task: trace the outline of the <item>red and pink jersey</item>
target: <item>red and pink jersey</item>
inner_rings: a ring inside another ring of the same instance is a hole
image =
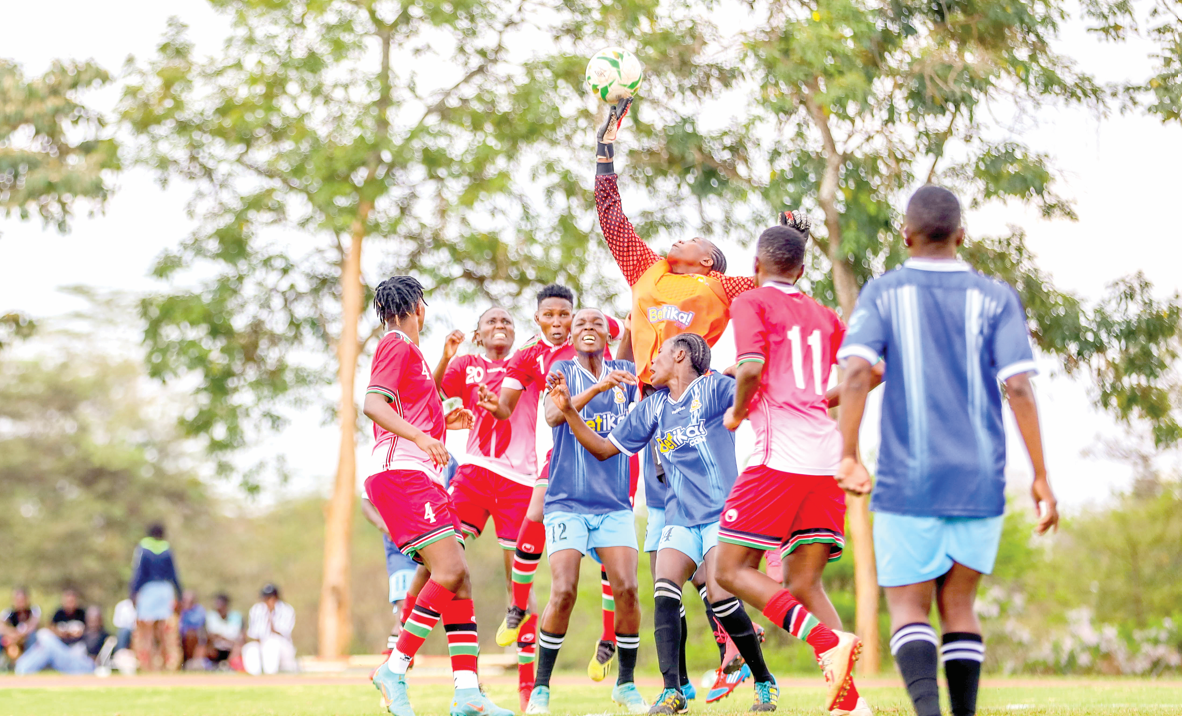
[[[540,387],[536,382],[526,389],[517,408],[508,420],[499,421],[486,411],[477,408],[479,386],[483,384],[493,391],[499,393],[511,359],[495,361],[482,355],[470,354],[457,357],[450,362],[443,378],[442,388],[445,396],[462,398],[465,407],[475,412],[476,422],[470,432],[465,455],[457,457],[461,463],[480,466],[517,483],[532,486],[537,478],[536,432]]]
[[[536,336],[527,342],[510,358],[502,386],[509,388],[527,391],[535,386],[539,392],[535,399],[545,390],[547,376],[555,362],[566,360],[573,360],[577,357],[575,349],[569,341],[559,346],[553,346],[540,336]],[[622,324],[616,319],[608,316],[609,339],[616,340],[622,333]],[[605,346],[604,360],[612,360],[612,355],[610,346]]]
[[[779,471],[808,475],[834,475],[840,461],[843,443],[836,422],[829,416],[826,395],[831,370],[846,330],[836,313],[803,294],[793,285],[773,283],[742,294],[732,301],[731,311],[739,363],[758,362],[764,365],[761,387],[752,399],[749,417],[756,434],[756,448],[748,465],[763,465]]]
[[[430,370],[419,348],[401,331],[393,330],[384,336],[376,349],[371,368],[371,377],[367,393],[375,393],[385,397],[400,416],[435,439],[443,440],[446,432],[446,424],[441,400]],[[417,470],[425,473],[434,481],[442,485],[444,481],[444,472],[435,465],[429,456],[410,440],[400,438],[385,430],[375,422],[373,426],[375,441],[374,454],[382,470]]]

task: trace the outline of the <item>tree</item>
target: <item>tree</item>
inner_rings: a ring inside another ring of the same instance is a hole
[[[1082,4],[1086,17],[1096,24],[1088,29],[1112,41],[1125,41],[1137,36],[1143,36],[1156,47],[1156,51],[1149,54],[1152,65],[1151,76],[1119,84],[1117,90],[1131,108],[1141,107],[1164,122],[1182,122],[1182,4],[1175,0],[1151,0],[1145,3],[1132,0],[1086,0]]]

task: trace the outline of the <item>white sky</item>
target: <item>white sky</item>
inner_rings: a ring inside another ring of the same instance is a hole
[[[1058,192],[1075,202],[1080,222],[1044,221],[1022,207],[992,206],[968,216],[974,233],[1001,233],[1010,223],[1023,226],[1042,267],[1052,274],[1057,286],[1094,300],[1112,280],[1141,269],[1163,294],[1181,289],[1182,230],[1172,210],[1179,188],[1171,166],[1182,154],[1182,126],[1164,127],[1154,119],[1120,114],[1101,119],[1084,111],[1049,108],[1020,137],[1033,148],[1053,156],[1064,175]],[[120,176],[119,189],[102,216],[77,218],[71,233],[63,237],[35,222],[0,221],[0,313],[16,310],[44,318],[81,308],[78,299],[59,293],[59,287],[78,284],[128,291],[160,290],[161,286],[146,275],[158,253],[179,243],[192,226],[183,213],[189,193],[181,182],[162,190],[146,171],[135,169]],[[229,24],[201,0],[86,2],[78,0],[43,0],[35,3],[7,3],[0,29],[0,56],[18,61],[30,75],[43,71],[54,58],[92,58],[116,72],[129,54],[149,58],[171,15],[184,19],[200,53],[216,53]],[[1112,419],[1091,407],[1086,386],[1056,374],[1054,361],[1045,360],[1038,385],[1049,467],[1060,501],[1076,507],[1101,500],[1129,480],[1129,467],[1082,454],[1100,436],[1118,436],[1121,430]],[[336,428],[320,425],[319,414],[298,416],[290,429],[268,443],[267,450],[280,451],[296,469],[292,490],[328,489],[336,466]],[[1147,46],[1140,43],[1118,46],[1097,42],[1077,24],[1070,24],[1057,48],[1103,81],[1142,78],[1148,69]],[[1015,482],[1028,480],[1029,464],[1018,444],[1011,440],[1011,470]],[[751,251],[722,242],[734,272],[750,265]],[[733,341],[725,336],[716,349],[715,365],[722,367],[733,357]],[[424,348],[429,360],[437,359],[444,330],[435,330]],[[110,106],[117,97],[112,90],[91,98],[98,106]],[[470,311],[444,310],[439,323],[449,322],[449,315],[470,316]],[[531,334],[529,327],[518,326],[519,341]],[[876,440],[871,429],[865,442],[872,451]]]

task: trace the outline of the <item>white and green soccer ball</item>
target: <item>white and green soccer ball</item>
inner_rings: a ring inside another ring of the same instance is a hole
[[[635,55],[627,50],[617,47],[610,47],[597,52],[590,60],[586,69],[586,83],[589,90],[604,101],[613,104],[624,98],[632,97],[638,89],[643,77],[643,66]]]

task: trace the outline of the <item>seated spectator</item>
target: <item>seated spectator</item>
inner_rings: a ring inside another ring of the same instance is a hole
[[[242,670],[241,659],[241,650],[243,642],[243,620],[240,612],[229,610],[230,600],[226,594],[218,594],[215,598],[214,610],[206,615],[206,627],[208,651],[207,656],[213,667],[220,667],[226,665],[235,670]]]
[[[116,652],[131,648],[133,634],[137,620],[136,608],[134,602],[130,599],[124,599],[117,603],[114,610],[112,622],[116,630],[117,641]]]
[[[296,652],[291,636],[295,621],[294,609],[288,604],[280,600],[278,587],[268,583],[260,592],[261,601],[252,606],[249,613],[248,639],[242,650],[243,663],[247,672],[254,675],[297,671]]]
[[[82,641],[84,636],[86,621],[86,611],[80,606],[77,592],[73,589],[68,588],[63,591],[61,605],[52,617],[50,628],[57,637],[67,646],[72,646]]]
[[[40,609],[30,603],[27,589],[19,587],[13,591],[13,606],[0,614],[0,644],[3,648],[4,654],[9,661],[14,662],[29,648],[33,645],[40,618]]]
[[[86,649],[86,653],[94,660],[95,664],[105,666],[116,645],[114,638],[106,630],[104,626],[101,608],[97,606],[89,606],[85,612],[85,628],[82,639]]]
[[[197,601],[195,591],[187,590],[182,593],[179,623],[183,662],[187,668],[205,668],[206,648],[206,611]]]

